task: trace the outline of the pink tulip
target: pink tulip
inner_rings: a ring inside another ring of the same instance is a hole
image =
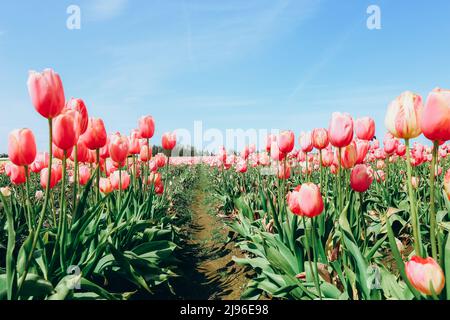
[[[341,150],[341,164],[343,168],[348,169],[352,168],[355,164],[357,159],[357,154],[356,143],[353,141],[348,145]]]
[[[10,164],[9,169],[9,176],[12,184],[16,185],[20,185],[25,183],[26,181],[26,171],[24,167],[22,166],[18,166],[14,164]]]
[[[360,118],[355,121],[355,129],[356,135],[358,139],[365,140],[369,141],[372,140],[375,134],[375,123],[373,119],[368,117],[362,117],[364,118]]]
[[[413,256],[410,261],[406,262],[405,267],[406,274],[412,286],[422,293],[426,295],[432,295],[434,290],[435,295],[439,295],[443,289],[445,285],[445,277],[443,272],[440,266],[434,259],[430,257],[426,258],[422,258],[417,256]]]
[[[87,148],[91,150],[95,150],[99,149],[103,147],[107,144],[107,136],[104,124],[102,119],[96,118],[89,118],[88,127],[86,131],[83,136],[83,140]]]
[[[294,147],[295,139],[294,133],[291,131],[284,131],[279,134],[277,141],[278,147],[281,153],[287,154],[288,153],[292,151]],[[272,149],[271,152],[273,151]]]
[[[56,167],[52,167],[51,170],[50,184],[49,188],[52,189],[56,186],[59,181],[59,175],[58,170]],[[40,175],[40,184],[43,189],[45,189],[47,188],[48,176],[48,168],[45,168],[41,170]]]
[[[41,152],[39,153],[38,153],[35,159],[35,160],[30,166],[31,171],[35,173],[39,173],[43,168],[48,167],[49,159],[49,154],[46,152]]]
[[[27,85],[32,102],[36,110],[44,117],[49,119],[55,117],[61,113],[65,105],[65,97],[62,82],[58,74],[50,69],[46,69],[41,74],[34,71],[30,71]]]
[[[322,128],[317,128],[319,129],[314,129],[312,132],[312,141],[313,147],[319,150],[321,150],[327,147],[329,143],[328,133],[326,129]]]
[[[284,180],[289,179],[289,178],[291,174],[291,169],[289,165],[287,164],[285,167],[284,163],[280,163],[278,170],[278,177],[279,179]]]
[[[367,140],[358,140],[357,142],[356,140],[356,145],[357,157],[356,162],[357,164],[361,164],[365,162],[364,161],[368,152],[370,144],[369,143]]]
[[[66,110],[69,110],[77,112],[79,116],[77,118],[78,122],[77,123],[77,130],[81,136],[87,130],[89,119],[88,112],[85,104],[83,100],[81,99],[77,99],[73,98],[67,102],[66,105]]]
[[[301,148],[304,153],[308,153],[312,151],[313,149],[313,145],[311,132],[301,132],[299,140]]]
[[[77,144],[80,134],[80,122],[81,116],[79,112],[71,110],[67,110],[54,118],[53,121],[53,143],[59,148],[66,151],[71,150]]]
[[[86,185],[89,180],[91,176],[91,174],[90,170],[88,166],[87,166],[84,165],[79,167],[79,182],[82,186]]]
[[[422,98],[418,95],[408,91],[403,93],[390,104],[387,111],[385,119],[385,125],[389,132],[396,138],[411,139],[421,135],[421,130],[420,121],[422,116],[423,110]]]
[[[141,137],[145,139],[149,139],[153,137],[155,129],[155,125],[153,117],[149,116],[144,116],[139,119],[139,129]]]
[[[334,146],[338,148],[342,148],[350,144],[353,138],[353,121],[350,115],[345,113],[333,112],[328,131],[330,143]]]
[[[31,165],[34,161],[36,157],[36,145],[34,135],[31,130],[27,129],[20,129],[12,131],[9,135],[8,142],[8,155],[11,162],[18,166],[27,166]]]
[[[175,132],[171,133],[164,133],[162,137],[162,147],[166,150],[173,150],[176,144],[176,136]]]
[[[297,215],[304,216],[311,218],[319,215],[323,212],[324,206],[323,200],[318,186],[313,183],[305,183],[296,190],[288,194],[288,205],[291,210],[291,212]]]
[[[110,137],[109,150],[110,156],[112,160],[120,164],[122,164],[126,160],[128,156],[129,146],[129,142],[127,136],[121,135],[121,134],[117,132]]]
[[[352,169],[350,177],[350,185],[352,189],[358,192],[364,192],[368,190],[373,181],[373,176],[371,171],[366,165],[362,164],[358,164]]]
[[[129,187],[130,183],[130,175],[125,171],[118,172],[120,171],[115,171],[115,172],[111,174],[110,178],[111,185],[114,190],[125,190]],[[120,185],[121,183],[121,187],[120,189]]]
[[[100,178],[99,184],[99,188],[102,193],[106,195],[107,194],[111,193],[113,190],[113,186],[112,188],[111,182],[109,178]]]
[[[421,123],[421,128],[425,137],[433,141],[445,141],[450,140],[450,90],[443,90],[438,88],[429,94],[425,107],[422,114]]]

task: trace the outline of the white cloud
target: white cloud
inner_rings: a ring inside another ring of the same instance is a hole
[[[90,0],[87,9],[87,15],[90,20],[99,21],[109,20],[114,18],[122,14],[128,4],[128,0]]]

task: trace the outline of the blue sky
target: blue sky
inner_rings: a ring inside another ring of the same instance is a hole
[[[7,134],[15,128],[28,127],[34,131],[40,148],[45,149],[47,136],[45,120],[39,116],[30,103],[26,85],[28,69],[41,70],[48,67],[55,69],[62,77],[67,97],[82,97],[86,102],[90,115],[104,118],[108,131],[128,132],[136,126],[139,115],[152,114],[156,121],[155,144],[163,132],[179,128],[193,129],[194,120],[202,120],[204,128],[233,129],[291,129],[298,133],[318,127],[327,127],[332,111],[346,111],[356,117],[368,115],[376,119],[378,137],[385,133],[383,121],[387,104],[404,90],[412,90],[425,96],[436,86],[450,88],[450,23],[448,19],[450,4],[447,0],[422,1],[334,0],[231,0],[227,1],[197,0],[140,0],[51,0],[31,1],[3,1],[0,5],[0,133],[0,152],[7,150]],[[370,30],[366,28],[367,8],[371,3],[381,7],[381,30]],[[66,29],[67,7],[73,3],[81,8],[81,30]]]

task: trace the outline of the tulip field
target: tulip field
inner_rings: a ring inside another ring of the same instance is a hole
[[[301,128],[285,128],[278,134],[269,136],[260,150],[250,144],[242,150],[227,150],[223,147],[213,155],[181,157],[172,153],[177,143],[176,131],[162,134],[162,141],[153,141],[159,120],[147,114],[136,120],[136,128],[131,132],[114,132],[114,123],[106,123],[91,112],[82,99],[66,99],[61,77],[50,68],[40,73],[31,71],[28,80],[30,110],[39,114],[48,133],[48,149],[38,151],[34,134],[24,122],[22,129],[11,129],[8,139],[8,158],[0,161],[0,300],[83,300],[188,299],[194,297],[194,291],[210,290],[210,283],[193,279],[200,250],[208,250],[202,241],[195,242],[201,248],[191,255],[187,251],[196,228],[208,228],[213,222],[220,232],[213,231],[201,240],[209,244],[214,236],[223,266],[233,266],[234,270],[218,275],[226,279],[234,273],[240,276],[240,284],[230,288],[233,298],[275,300],[449,300],[450,296],[450,160],[450,91],[436,88],[425,98],[409,91],[402,93],[386,108],[385,123],[375,123],[371,116],[355,119],[348,113],[335,112],[323,121],[323,127],[305,133]],[[224,289],[218,286],[214,297],[220,297]],[[383,126],[388,131],[385,136],[377,137]],[[220,267],[213,267],[209,273],[220,274]],[[154,152],[153,145],[161,145],[161,152]],[[195,262],[188,266],[187,258]]]

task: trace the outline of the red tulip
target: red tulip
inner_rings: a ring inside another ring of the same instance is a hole
[[[355,121],[355,132],[358,139],[365,140],[369,141],[372,140],[375,134],[375,123],[373,119],[368,117],[362,117],[364,118],[360,118]]]
[[[282,153],[286,154],[292,151],[294,147],[295,140],[294,133],[291,131],[284,131],[279,134],[279,135],[277,139],[277,142],[279,150]],[[271,152],[273,151],[272,149]]]
[[[99,184],[99,188],[102,193],[106,195],[107,194],[111,193],[113,190],[113,186],[112,188],[111,182],[109,178],[100,178]]]
[[[312,151],[313,149],[313,145],[311,132],[301,132],[299,140],[301,148],[304,153],[308,153]]]
[[[83,136],[83,139],[88,149],[93,150],[99,149],[106,145],[107,141],[107,136],[104,124],[102,119],[96,118],[89,118],[88,127],[86,131]]]
[[[434,290],[435,295],[439,295],[443,289],[445,285],[445,277],[443,272],[440,266],[434,259],[430,257],[426,258],[422,258],[417,256],[413,256],[410,261],[406,262],[405,267],[406,274],[412,286],[422,293],[426,295],[432,295]]]
[[[390,104],[387,111],[385,119],[385,126],[392,135],[397,138],[409,139],[417,137],[421,134],[421,130],[420,121],[422,117],[423,108],[422,99],[420,96],[408,91],[403,93]]]
[[[18,166],[14,164],[10,164],[9,169],[9,176],[12,184],[18,185],[22,184],[26,182],[26,172],[25,167],[21,166]]]
[[[121,135],[120,133],[116,133],[110,137],[109,150],[110,155],[112,160],[118,163],[123,163],[126,159],[128,155],[129,147],[128,137]]]
[[[147,145],[143,145],[141,148],[140,153],[140,159],[142,162],[146,162],[150,160],[152,156],[152,152],[149,149]]]
[[[312,141],[313,147],[319,150],[321,150],[327,147],[329,143],[328,134],[327,130],[323,128],[317,128],[319,129],[314,129],[312,132]]]
[[[155,160],[156,162],[157,168],[161,168],[165,166],[167,161],[166,158],[167,157],[163,154],[159,153],[155,156]]]
[[[88,116],[88,112],[85,104],[83,100],[81,99],[77,99],[73,98],[67,102],[66,105],[66,110],[76,111],[79,115],[79,117],[77,117],[77,129],[80,135],[85,133],[88,127],[89,118]]]
[[[352,168],[355,164],[357,159],[357,151],[355,142],[353,141],[347,146],[341,150],[341,164],[343,168],[348,169]]]
[[[333,164],[334,156],[332,151],[326,150],[321,150],[322,154],[322,165],[325,167],[329,167]]]
[[[350,144],[353,138],[353,121],[350,115],[345,113],[333,112],[328,131],[330,143],[337,148],[341,148],[346,146]]]
[[[153,137],[155,129],[155,125],[153,117],[149,116],[144,116],[139,119],[139,128],[141,137],[145,139],[149,139]]]
[[[384,152],[385,150],[386,154],[390,155],[397,151],[397,147],[400,141],[394,138],[391,138],[387,135],[384,140],[383,142],[384,148]]]
[[[165,184],[161,183],[157,185],[155,185],[155,193],[159,195],[163,194],[164,190],[164,185]]]
[[[243,152],[242,150],[241,155],[242,159],[247,160],[250,154],[250,148],[249,150],[248,146],[246,146],[243,148]]]
[[[425,107],[422,114],[421,123],[421,128],[425,137],[433,141],[445,141],[450,140],[450,90],[443,90],[438,88],[429,94]]]
[[[396,154],[397,152],[397,155],[401,157],[405,155],[406,153],[406,145],[402,144],[399,143],[397,147]]]
[[[56,186],[59,181],[59,175],[58,170],[54,167],[52,167],[51,170],[50,184],[49,188],[52,189]],[[48,168],[45,168],[41,170],[40,175],[40,184],[43,189],[45,189],[47,188],[48,176]]]
[[[11,162],[18,166],[27,166],[31,165],[34,161],[36,157],[36,145],[34,136],[31,130],[27,129],[18,129],[13,131],[9,134],[8,143],[8,155]]]
[[[141,147],[140,142],[140,138],[141,138],[140,134],[138,130],[132,130],[131,134],[129,138],[129,153],[133,155],[139,154],[140,152]]]
[[[62,82],[58,74],[50,69],[46,69],[41,74],[34,71],[30,71],[28,82],[28,90],[34,106],[37,111],[45,118],[53,118],[61,113],[65,105],[65,97]]]
[[[35,160],[30,166],[31,171],[35,173],[39,173],[43,168],[48,167],[49,159],[49,154],[46,152],[41,152],[39,153],[38,153],[35,159]]]
[[[126,190],[130,184],[130,175],[125,171],[115,171],[115,172],[111,174],[110,179],[111,185],[114,190],[119,190],[121,183],[121,190]]]
[[[350,177],[350,185],[352,189],[358,192],[364,192],[368,190],[373,181],[373,176],[371,171],[366,165],[362,164],[358,164],[352,169]]]
[[[84,165],[79,167],[79,182],[82,186],[86,185],[89,180],[91,176],[91,174],[90,170],[88,166],[87,166]]]
[[[164,133],[162,137],[162,147],[166,150],[171,150],[175,147],[176,143],[176,136],[175,132],[171,133]]]
[[[283,163],[280,163],[278,170],[278,177],[279,179],[284,180],[289,179],[289,178],[291,174],[291,169],[289,165],[287,163],[286,167]]]
[[[80,130],[79,124],[81,116],[77,111],[70,111],[70,110],[62,113],[53,119],[53,143],[59,148],[66,151],[70,150],[77,144],[80,134],[79,130]]]
[[[356,140],[356,145],[357,157],[356,162],[357,164],[361,164],[365,162],[364,161],[368,152],[369,148],[369,141],[365,140],[358,140],[357,142]]]
[[[236,163],[236,171],[240,173],[245,173],[247,170],[247,162],[242,159]]]
[[[305,183],[298,188],[292,192],[288,194],[288,205],[292,213],[297,215],[304,216],[311,218],[319,215],[323,212],[324,206],[323,200],[318,186],[313,183]]]

